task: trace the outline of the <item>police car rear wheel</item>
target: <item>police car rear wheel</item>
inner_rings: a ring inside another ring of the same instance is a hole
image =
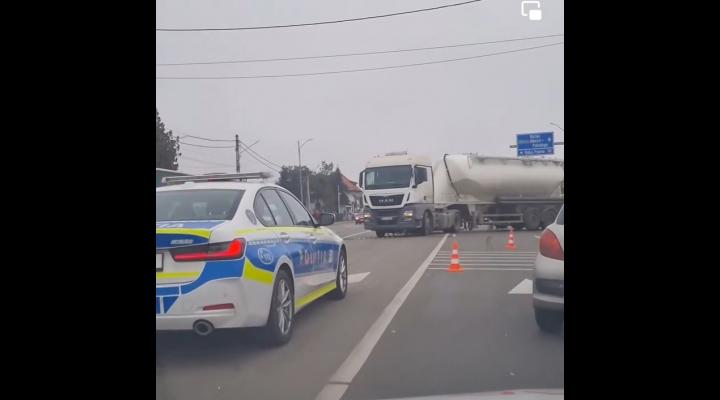
[[[272,297],[269,317],[265,329],[266,339],[270,345],[281,345],[288,342],[292,334],[294,311],[294,298],[293,291],[290,279],[286,271],[280,270],[277,275]]]
[[[338,267],[338,272],[336,278],[336,289],[332,293],[332,298],[337,299],[342,299],[346,296],[348,280],[347,279],[348,272],[347,271],[347,264],[345,252],[341,252]]]

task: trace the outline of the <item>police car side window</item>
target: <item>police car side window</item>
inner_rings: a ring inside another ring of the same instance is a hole
[[[293,222],[287,209],[276,192],[273,190],[263,190],[261,194],[265,200],[278,226],[292,226]]]
[[[265,226],[275,226],[276,224],[273,216],[265,201],[261,195],[257,194],[255,198],[253,209],[256,216],[261,222]]]
[[[292,213],[294,217],[296,225],[307,226],[312,226],[314,225],[309,214],[306,210],[294,197],[283,191],[280,191],[280,195]]]

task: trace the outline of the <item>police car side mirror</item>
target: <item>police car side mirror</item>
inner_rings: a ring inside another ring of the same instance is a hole
[[[321,213],[319,217],[318,225],[320,226],[324,226],[331,225],[335,222],[335,217],[333,214],[329,213]]]

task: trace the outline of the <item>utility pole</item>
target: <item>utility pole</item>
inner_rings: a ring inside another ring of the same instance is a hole
[[[239,136],[237,133],[235,136],[235,142],[236,162],[236,173],[239,173],[240,171],[240,160],[239,141]]]
[[[306,203],[304,199],[303,190],[302,171],[301,154],[301,147],[308,143],[310,141],[314,139],[312,138],[306,140],[301,144],[299,140],[298,143],[298,161],[299,181],[301,201],[303,205],[308,206]],[[308,197],[309,195],[309,178],[308,180]]]

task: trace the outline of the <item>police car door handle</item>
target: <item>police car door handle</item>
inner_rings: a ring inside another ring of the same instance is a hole
[[[288,242],[289,242],[290,237],[288,233],[282,232],[279,236],[282,241],[287,243]]]

